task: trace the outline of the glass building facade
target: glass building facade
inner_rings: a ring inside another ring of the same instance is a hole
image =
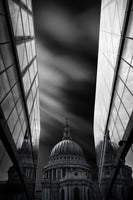
[[[1,0],[0,3],[0,199],[30,199],[31,194],[29,192],[28,184],[30,184],[30,176],[31,176],[33,186],[34,188],[36,169],[37,155],[37,151],[39,143],[40,127],[39,98],[38,77],[38,73],[36,55],[33,20],[31,0]],[[19,194],[11,188],[9,182],[13,181],[10,174],[16,174],[16,183],[20,183]],[[28,166],[29,163],[29,171],[26,171],[26,167],[23,170],[23,166]],[[28,164],[28,159],[23,156],[27,154],[30,158]],[[23,192],[24,198],[20,197]],[[12,196],[17,195],[19,196]]]
[[[133,169],[133,149],[132,145],[133,141],[133,135],[132,131],[133,127],[133,85],[133,5],[132,1],[128,0],[102,0],[101,8],[100,29],[99,43],[98,62],[97,79],[96,92],[95,103],[94,124],[94,128],[95,146],[97,147],[101,141],[103,142],[101,154],[99,160],[100,160],[99,179],[101,185],[103,174],[104,156],[106,149],[106,141],[108,130],[111,142],[118,147],[116,159],[114,161],[115,167],[114,171],[110,176],[111,182],[109,187],[112,187],[114,181],[119,171],[121,161],[125,162],[129,166]]]

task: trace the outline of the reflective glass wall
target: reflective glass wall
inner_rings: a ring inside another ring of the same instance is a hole
[[[102,0],[101,8],[100,31],[99,45],[98,62],[97,80],[96,93],[95,103],[94,126],[94,131],[95,143],[96,149],[102,143],[101,151],[101,155],[98,155],[99,163],[100,167],[99,178],[101,182],[103,174],[104,159],[106,148],[106,139],[110,138],[109,139],[111,144],[116,147],[116,152],[118,152],[121,147],[119,147],[119,141],[123,140],[128,140],[131,133],[126,134],[126,130],[130,120],[131,120],[133,108],[133,8],[132,1],[124,0],[118,1],[120,0]],[[131,145],[125,158],[126,164],[133,169],[133,150]],[[108,131],[109,135],[106,135]]]
[[[2,0],[0,3],[0,68],[0,123],[1,132],[0,135],[1,139],[0,144],[0,183],[8,182],[9,176],[8,170],[11,166],[13,167],[12,174],[14,170],[18,174],[18,178],[22,184],[27,181],[35,182],[36,167],[37,161],[37,152],[39,143],[40,127],[39,98],[38,77],[38,73],[36,56],[35,41],[32,10],[31,0],[17,0]],[[25,174],[25,180],[21,180],[21,178],[19,178]],[[26,167],[23,168],[24,161],[25,159]]]

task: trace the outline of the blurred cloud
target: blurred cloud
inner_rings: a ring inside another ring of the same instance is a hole
[[[72,138],[80,144],[84,151],[86,157],[89,163],[93,166],[95,177],[96,175],[96,162],[94,145],[93,128],[94,98],[95,100],[95,87],[97,64],[98,33],[99,23],[100,1],[85,1],[80,4],[79,2],[75,3],[67,1],[37,1],[33,0],[34,16],[35,30],[39,72],[40,92],[41,127],[41,132],[38,167],[37,178],[37,186],[39,189],[39,180],[41,183],[41,168],[47,163],[50,152],[54,145],[62,139],[64,122],[66,117],[69,118]]]

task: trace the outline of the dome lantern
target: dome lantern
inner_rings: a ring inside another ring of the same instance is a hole
[[[70,130],[68,122],[68,118],[66,118],[66,123],[64,129],[63,136],[63,140],[68,139],[72,139],[70,135]]]

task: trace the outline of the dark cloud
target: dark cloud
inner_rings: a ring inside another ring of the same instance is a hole
[[[58,0],[50,1],[33,0],[34,19],[37,49],[39,73],[40,87],[40,101],[41,123],[41,133],[39,155],[39,162],[37,176],[37,187],[39,187],[38,182],[41,182],[41,171],[43,167],[48,161],[51,149],[58,142],[62,139],[65,117],[68,117],[70,122],[71,135],[77,143],[78,142],[83,149],[89,164],[91,164],[93,169],[93,174],[96,174],[96,161],[94,145],[93,130],[93,116],[94,110],[95,88],[97,64],[98,40],[99,21],[100,9],[100,1],[66,1]]]

